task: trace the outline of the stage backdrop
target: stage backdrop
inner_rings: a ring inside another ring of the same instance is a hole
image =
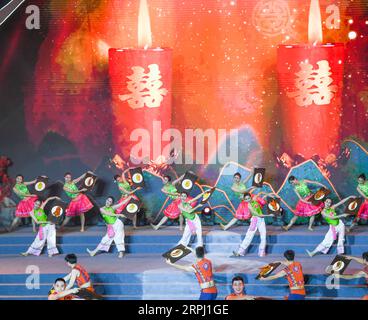
[[[170,48],[173,54],[165,63],[172,73],[171,83],[166,85],[166,71],[161,67],[162,83],[159,99],[171,106],[170,125],[184,136],[186,129],[226,130],[224,136],[217,135],[216,149],[206,149],[205,162],[215,157],[218,149],[224,148],[234,134],[229,129],[238,129],[238,163],[248,166],[266,166],[271,177],[277,179],[279,172],[312,157],[323,166],[334,165],[342,156],[341,144],[345,138],[352,137],[364,145],[368,138],[368,44],[368,5],[366,0],[319,0],[324,43],[333,43],[324,49],[317,46],[313,52],[298,52],[298,48],[291,47],[280,53],[279,45],[308,44],[308,21],[310,0],[148,0],[152,41],[151,48]],[[116,111],[115,95],[109,71],[109,48],[138,47],[138,26],[139,0],[30,0],[23,3],[0,27],[0,105],[1,109],[0,130],[0,153],[13,159],[12,175],[19,171],[29,176],[45,173],[54,178],[61,178],[64,171],[71,170],[80,173],[85,169],[108,168],[109,160],[120,153],[122,147],[119,143],[124,137],[124,123],[141,121],[147,124],[147,119],[134,118],[130,121]],[[29,19],[37,10],[32,5],[40,9],[39,28]],[[138,72],[149,74],[160,82],[158,72],[144,67]],[[193,151],[184,149],[179,156],[196,157]],[[202,165],[202,173],[211,177],[209,166]],[[212,178],[216,179],[221,165],[217,163]],[[192,165],[188,160],[184,166],[176,166],[177,171]],[[120,102],[128,100],[122,90]],[[129,81],[126,73],[121,81]],[[143,108],[155,108],[147,103]],[[2,6],[10,2],[1,0]]]

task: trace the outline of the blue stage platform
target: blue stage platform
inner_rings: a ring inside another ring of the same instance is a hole
[[[18,254],[25,251],[35,236],[29,228],[21,228],[13,233],[0,235],[0,299],[45,299],[53,281],[59,276],[64,275],[69,271],[63,260],[64,255],[68,253],[77,253],[80,261],[90,273],[96,289],[107,299],[198,299],[199,288],[194,275],[179,271],[167,265],[161,255],[165,251],[174,246],[181,236],[178,227],[168,227],[155,231],[148,227],[142,227],[136,230],[126,226],[127,255],[122,259],[118,259],[113,247],[112,254],[101,254],[92,258],[87,255],[86,248],[95,248],[105,231],[105,227],[91,227],[83,234],[72,228],[58,235],[58,246],[62,254],[49,259],[46,254],[40,257],[23,257]],[[208,256],[213,262],[215,269],[215,277],[219,290],[219,299],[223,299],[231,291],[231,279],[236,274],[241,274],[245,278],[247,294],[280,299],[287,295],[288,290],[285,279],[268,282],[262,282],[255,279],[259,267],[273,261],[282,259],[282,253],[287,249],[293,249],[297,255],[297,260],[301,261],[308,280],[306,285],[308,299],[359,299],[368,292],[364,280],[345,281],[341,280],[340,289],[328,289],[326,285],[327,276],[324,272],[325,267],[331,262],[336,253],[336,246],[332,248],[329,255],[320,255],[310,259],[306,254],[305,249],[313,249],[323,238],[326,231],[326,226],[316,227],[314,232],[307,231],[305,226],[297,226],[288,232],[284,232],[280,227],[268,226],[268,239],[267,256],[261,259],[256,255],[259,238],[255,238],[247,256],[239,258],[231,257],[231,252],[236,249],[245,233],[247,227],[236,227],[226,231],[219,230],[218,226],[204,227],[204,237]],[[362,226],[346,236],[346,254],[357,255],[368,250],[368,230]],[[32,289],[27,288],[26,281],[37,268],[40,272],[40,286]],[[347,273],[358,271],[360,266],[352,261]],[[191,254],[180,263],[190,263],[195,258]]]

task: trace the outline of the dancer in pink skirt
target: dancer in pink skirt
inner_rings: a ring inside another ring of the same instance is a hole
[[[363,197],[364,201],[359,209],[358,213],[356,217],[353,221],[350,226],[347,230],[349,232],[356,226],[361,219],[366,220],[368,220],[368,182],[365,174],[360,174],[358,178],[358,181],[357,190],[361,197]]]
[[[248,209],[248,203],[244,201],[244,194],[249,192],[249,193],[255,188],[253,187],[248,188],[247,189],[246,184],[251,177],[253,175],[249,175],[245,180],[241,181],[241,174],[238,172],[233,175],[233,184],[231,187],[232,190],[241,201],[237,208],[235,217],[230,220],[229,224],[224,225],[220,223],[220,227],[224,230],[228,229],[232,226],[238,221],[241,220],[245,220],[250,219],[251,215]]]
[[[139,199],[134,193],[139,190],[141,189],[141,187],[135,188],[137,189],[132,190],[129,181],[126,179],[125,174],[131,169],[127,169],[121,174],[123,175],[115,175],[114,177],[115,183],[117,183],[121,196],[117,204],[124,202],[125,204],[116,209],[116,213],[119,214],[123,211],[130,200],[131,199],[139,200]],[[134,217],[132,221],[133,223],[133,228],[136,229],[137,217],[137,215],[134,215]]]
[[[171,177],[166,175],[163,179],[164,187],[160,190],[173,200],[164,210],[164,216],[161,220],[156,226],[152,224],[151,225],[156,231],[165,223],[170,219],[174,220],[179,218],[179,223],[181,232],[183,229],[183,225],[184,219],[180,212],[179,206],[180,202],[180,195],[177,190],[175,186],[183,179],[184,175],[175,180],[176,181],[171,182]],[[196,202],[191,203],[192,207],[194,207]],[[188,201],[192,199],[189,195],[188,197]]]
[[[29,182],[25,182],[23,176],[19,174],[16,177],[16,183],[13,189],[14,193],[21,199],[16,208],[15,217],[8,231],[12,231],[20,221],[21,218],[31,218],[31,213],[34,207],[34,203],[37,199],[37,196],[30,194],[27,186],[35,183],[35,180]],[[35,221],[32,219],[33,232],[36,232]]]
[[[312,191],[309,189],[308,184],[313,184],[328,189],[323,184],[315,181],[305,180],[297,180],[295,176],[290,176],[287,181],[293,186],[296,193],[299,199],[299,200],[294,211],[294,217],[292,218],[287,226],[283,227],[284,230],[287,231],[291,228],[298,218],[299,217],[310,217],[308,230],[313,231],[312,227],[317,214],[321,213],[324,207],[324,203],[322,202],[317,206],[312,204],[309,200],[313,195]]]
[[[93,208],[94,205],[92,203],[86,195],[82,193],[88,190],[84,189],[79,190],[76,184],[85,177],[86,174],[81,175],[79,178],[73,180],[70,172],[66,172],[64,176],[65,181],[63,189],[67,195],[71,200],[67,209],[66,210],[66,217],[61,226],[62,230],[66,224],[70,221],[72,217],[80,216],[81,226],[80,232],[84,232],[85,218],[84,214]]]

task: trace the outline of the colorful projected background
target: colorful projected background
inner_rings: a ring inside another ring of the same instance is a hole
[[[135,47],[137,43],[137,26],[139,1],[115,0],[37,0],[28,2],[39,6],[41,10],[41,30],[28,30],[23,26],[27,15],[23,9],[16,12],[0,29],[0,59],[1,136],[0,153],[11,157],[19,170],[28,172],[44,170],[60,172],[76,165],[95,168],[115,154],[116,147],[113,142],[113,124],[116,120],[112,114],[108,70],[108,48],[113,47]],[[288,153],[283,136],[289,123],[281,118],[280,90],[277,79],[277,45],[282,44],[307,43],[309,0],[149,0],[153,46],[173,48],[172,113],[172,126],[182,131],[186,128],[241,129],[239,163],[246,165],[266,165],[270,172],[295,164],[300,156]],[[324,42],[341,42],[347,45],[343,80],[341,142],[348,137],[352,137],[364,144],[368,139],[368,3],[364,0],[320,0]],[[335,161],[342,151],[338,148],[332,154],[316,160],[326,163]],[[315,117],[321,129],[331,119]]]

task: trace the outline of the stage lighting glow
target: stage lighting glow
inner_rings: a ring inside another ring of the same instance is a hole
[[[348,38],[351,40],[353,40],[357,38],[357,33],[354,31],[350,31],[348,34]]]
[[[212,211],[210,207],[206,207],[202,210],[202,214],[206,215],[210,215]]]

